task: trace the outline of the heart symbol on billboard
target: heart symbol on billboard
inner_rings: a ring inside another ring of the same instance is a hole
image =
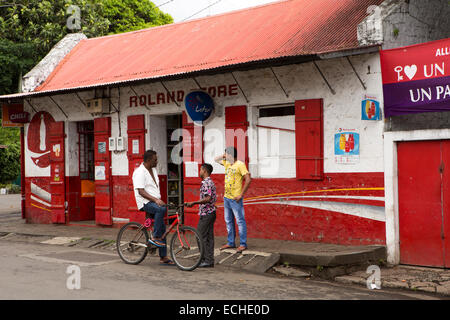
[[[407,77],[411,80],[413,79],[417,72],[417,67],[416,65],[412,65],[410,66],[405,66],[404,71]]]

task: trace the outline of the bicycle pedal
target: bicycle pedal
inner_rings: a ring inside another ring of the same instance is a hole
[[[166,245],[160,245],[153,241],[154,240],[149,239],[148,242],[152,245],[157,247],[160,248],[166,247]]]

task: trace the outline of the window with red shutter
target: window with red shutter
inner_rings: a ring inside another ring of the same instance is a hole
[[[225,108],[225,128],[226,130],[225,135],[226,143],[226,147],[233,146],[237,149],[238,156],[238,160],[244,162],[248,168],[249,163],[248,144],[248,140],[247,131],[249,124],[247,118],[247,106],[231,106]]]
[[[306,180],[323,180],[323,99],[315,99],[313,100],[299,100],[295,102],[295,118],[296,124],[295,128],[296,140],[296,173],[297,179]]]

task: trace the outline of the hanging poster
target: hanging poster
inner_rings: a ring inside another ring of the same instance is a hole
[[[99,165],[101,166],[95,166],[95,180],[106,180],[105,167],[104,165]]]
[[[429,112],[450,111],[450,64],[449,60],[450,52],[450,38],[405,47],[380,51],[383,87],[385,117],[407,114]]]
[[[132,141],[132,154],[139,154],[139,140],[137,139],[133,140]]]
[[[339,164],[354,164],[359,162],[360,158],[360,140],[359,133],[354,129],[338,129],[338,133],[335,134],[334,145],[335,143],[335,162]]]
[[[197,162],[185,162],[185,177],[199,177],[198,164]]]
[[[59,158],[60,156],[61,150],[61,146],[60,144],[57,144],[53,145],[52,149],[54,153],[55,157]]]

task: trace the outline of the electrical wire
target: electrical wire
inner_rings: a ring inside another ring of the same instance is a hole
[[[207,9],[217,4],[223,0],[219,0],[213,3],[214,4],[209,5],[206,7],[197,12],[190,16],[180,21],[181,22],[182,22],[191,18]]]
[[[163,3],[160,5],[156,6],[156,8],[159,8],[164,5],[174,1],[175,0],[171,0],[167,1]]]

